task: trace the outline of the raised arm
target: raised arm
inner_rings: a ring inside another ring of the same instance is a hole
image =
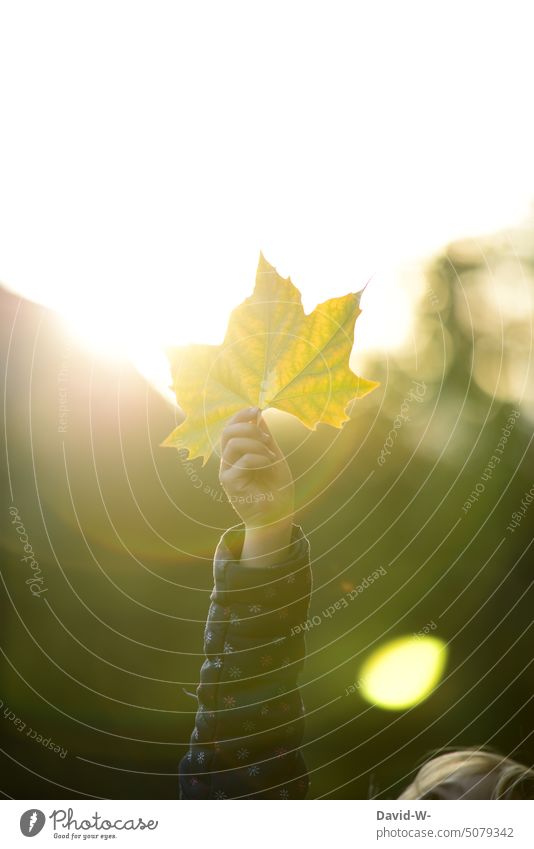
[[[293,482],[287,462],[258,412],[250,409],[237,414],[223,432],[220,480],[243,523],[228,530],[219,541],[214,560],[214,586],[204,639],[205,656],[197,691],[198,709],[189,751],[180,764],[181,798],[304,798],[308,788],[308,776],[300,750],[303,733],[304,709],[296,681],[306,653],[302,633],[292,635],[292,629],[307,620],[311,580],[308,543],[300,527],[293,523]]]

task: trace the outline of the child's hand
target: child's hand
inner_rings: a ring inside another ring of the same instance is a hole
[[[294,507],[294,485],[290,469],[285,458],[257,408],[249,408],[235,414],[223,431],[221,443],[221,461],[219,479],[232,505],[246,526],[245,540],[241,559],[258,566],[272,565],[282,558],[291,537]]]
[[[278,445],[257,408],[249,408],[235,414],[223,431],[221,442],[222,453],[219,478],[230,501],[247,527],[264,527],[280,520],[292,521],[294,509],[294,485],[290,469]]]

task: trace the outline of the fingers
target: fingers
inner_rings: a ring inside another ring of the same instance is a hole
[[[272,460],[277,459],[277,455],[268,446],[256,439],[246,438],[238,438],[234,437],[229,439],[226,443],[222,458],[225,463],[231,465],[238,462],[241,457],[248,454],[255,454],[268,457]]]
[[[273,438],[261,430],[257,424],[250,422],[240,422],[242,423],[228,424],[225,428],[221,437],[221,450],[223,453],[230,439],[239,438],[243,438],[252,439],[261,444],[268,445],[272,451],[273,447],[271,444]]]
[[[251,421],[255,421],[258,415],[259,409],[257,406],[243,409],[234,414],[229,420],[228,425],[231,425],[235,423]]]
[[[237,462],[232,465],[222,463],[219,478],[224,487],[230,486],[234,483],[239,483],[243,477],[243,471],[252,471],[264,469],[268,467],[272,464],[272,458],[260,454],[248,453],[241,456]]]
[[[237,462],[242,455],[249,454],[255,454],[269,457],[271,462],[282,457],[279,447],[262,415],[258,407],[252,407],[241,410],[230,419],[221,436],[221,469]],[[244,468],[239,461],[240,467]]]

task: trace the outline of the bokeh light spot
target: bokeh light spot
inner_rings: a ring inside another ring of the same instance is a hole
[[[382,708],[394,710],[407,708],[420,702],[430,695],[442,676],[447,661],[447,648],[443,640],[433,636],[411,636],[396,639],[379,648],[366,660],[361,669],[359,679],[361,693],[366,700]]]

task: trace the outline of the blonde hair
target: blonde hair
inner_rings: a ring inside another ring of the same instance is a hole
[[[398,798],[409,800],[419,799],[443,781],[455,774],[467,776],[476,774],[487,775],[495,770],[495,786],[491,795],[491,799],[510,798],[521,798],[521,795],[514,797],[514,793],[521,793],[523,782],[529,785],[529,794],[524,798],[534,798],[534,770],[508,758],[491,752],[478,749],[465,749],[442,754],[429,760],[420,768],[412,782]]]

